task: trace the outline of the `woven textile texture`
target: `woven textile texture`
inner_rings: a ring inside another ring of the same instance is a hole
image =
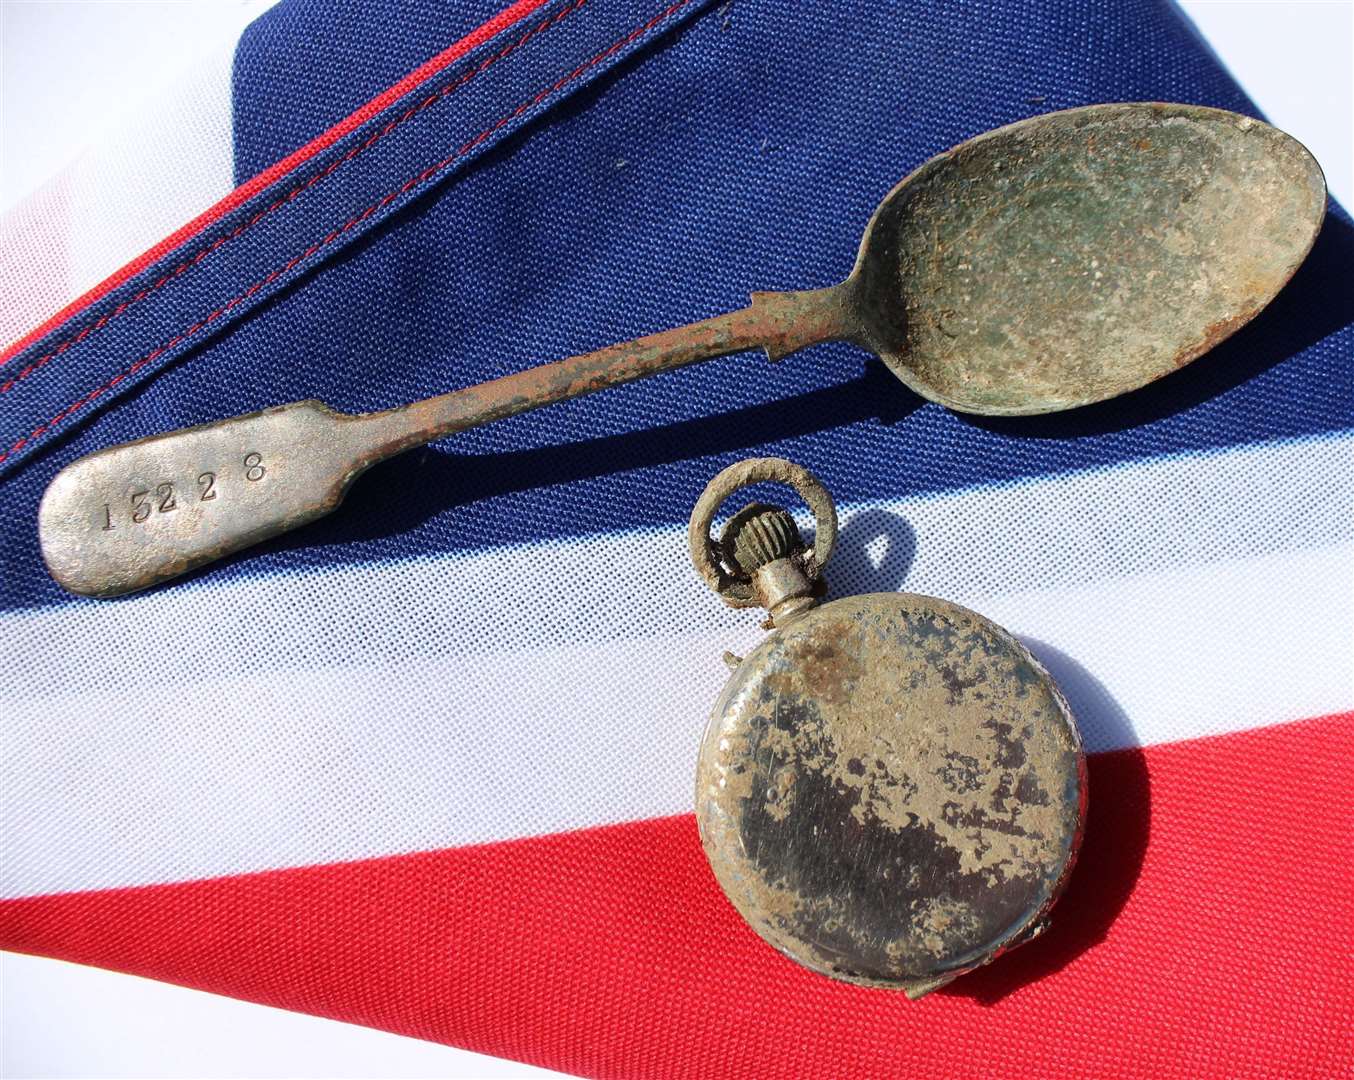
[[[1298,275],[1257,320],[1189,367],[1118,401],[1042,418],[978,419],[926,404],[850,345],[819,346],[772,366],[757,354],[722,359],[472,431],[373,468],[334,516],[168,587],[112,603],[66,596],[43,570],[33,520],[44,487],[64,464],[103,446],[308,397],[348,412],[380,409],[744,305],[751,290],[826,286],[844,276],[876,202],[922,160],[982,130],[1056,109],[1107,101],[1166,99],[1255,112],[1174,6],[1157,2],[1077,2],[538,0],[352,5],[283,0],[240,37],[209,135],[181,145],[230,145],[229,161],[155,170],[4,223],[3,265],[44,266],[0,367],[0,747],[0,947],[80,961],[594,1076],[1329,1077],[1348,1069],[1353,1043],[1347,937],[1354,739],[1354,293],[1354,225],[1336,206]],[[834,595],[905,588],[971,606],[1019,635],[1065,688],[1090,753],[1090,821],[1081,862],[1047,935],[920,1002],[831,982],[795,967],[741,924],[705,865],[691,813],[695,752],[730,650],[741,655],[762,636],[755,613],[727,611],[697,580],[685,557],[685,517],[710,476],[738,457],[785,455],[819,474],[842,504],[842,543],[828,575]],[[148,205],[185,207],[160,240],[92,292],[69,256],[84,220],[150,213]]]

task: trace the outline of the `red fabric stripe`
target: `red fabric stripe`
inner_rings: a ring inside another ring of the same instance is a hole
[[[211,225],[423,83],[435,76],[462,56],[540,8],[548,0],[518,0],[506,8],[313,140],[235,189],[226,197],[140,255],[0,352],[0,366],[35,341],[49,333],[155,262],[201,233]]]
[[[711,879],[689,816],[491,845],[190,883],[12,901],[0,906],[0,939],[7,947],[77,960],[596,1076],[1226,1077],[1347,1075],[1352,1047],[1348,926],[1353,713],[1205,740],[1099,755],[1091,760],[1091,812],[1083,857],[1047,935],[917,1004],[892,993],[850,987],[810,974],[770,950],[741,923]]]

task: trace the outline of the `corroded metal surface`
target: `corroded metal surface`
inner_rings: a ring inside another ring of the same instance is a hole
[[[853,272],[838,286],[804,292],[754,293],[750,307],[384,412],[344,417],[318,402],[303,402],[101,451],[73,463],[55,478],[41,504],[39,530],[43,554],[57,581],[74,592],[109,597],[150,586],[327,514],[339,505],[352,479],[378,460],[460,430],[713,357],[760,347],[774,360],[817,342],[846,338],[878,353],[905,384],[932,400],[965,411],[995,414],[1047,412],[1101,400],[1145,384],[1189,361],[1247,321],[1281,288],[1308,251],[1324,214],[1325,189],[1319,168],[1298,142],[1265,124],[1233,114],[1190,105],[1098,105],[1035,118],[978,137],[928,162],[889,193],[868,225]],[[212,487],[204,476],[236,477],[244,468],[249,486]],[[243,461],[256,454],[271,483]]]
[[[804,614],[770,637],[738,666],[713,711],[699,755],[697,813],[702,841],[717,880],[741,915],[769,944],[816,971],[860,984],[901,987],[916,997],[1039,932],[1072,867],[1081,837],[1086,795],[1084,759],[1074,724],[1052,680],[1023,647],[1001,628],[957,605],[911,594],[878,594],[835,601]]]
[[[1300,143],[1269,125],[1234,113],[1184,104],[1099,105],[1041,116],[979,136],[929,161],[901,183],[881,204],[863,238],[856,274],[858,319],[874,328],[868,341],[901,379],[923,396],[960,411],[988,414],[1028,414],[1072,408],[1125,393],[1178,369],[1244,325],[1277,294],[1309,252],[1325,214],[1326,190],[1320,167]]]

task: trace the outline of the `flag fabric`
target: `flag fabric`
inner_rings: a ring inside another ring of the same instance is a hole
[[[0,366],[0,491],[3,760],[0,947],[102,966],[592,1076],[1347,1076],[1353,1049],[1349,937],[1354,739],[1354,230],[1336,206],[1298,276],[1254,322],[1188,368],[1125,398],[1051,417],[982,420],[924,403],[853,346],[819,346],[773,366],[752,353],[686,369],[465,433],[371,469],[333,516],[174,585],[108,603],[64,595],[42,568],[34,519],[43,488],[64,464],[103,446],[309,397],[349,413],[387,407],[744,305],[751,290],[824,286],[844,277],[874,204],[925,158],[985,129],[1055,109],[1107,101],[1167,99],[1255,112],[1176,8],[1164,3],[681,0],[465,0],[433,5],[282,0],[130,144],[78,164],[13,212],[3,226],[4,328],[15,341]],[[1090,816],[1080,864],[1045,936],[921,1001],[833,982],[793,965],[741,923],[707,869],[691,814],[696,747],[733,653],[760,639],[756,614],[726,610],[698,581],[684,553],[685,517],[708,478],[733,459],[787,456],[820,475],[842,504],[842,544],[828,574],[833,594],[903,589],[961,602],[1019,634],[1066,690],[1090,754]]]

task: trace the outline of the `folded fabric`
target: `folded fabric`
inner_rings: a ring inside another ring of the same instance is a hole
[[[743,305],[753,289],[820,287],[842,278],[877,200],[924,159],[978,132],[1045,111],[1103,101],[1173,100],[1255,112],[1175,7],[1146,0],[1124,3],[580,0],[353,5],[285,0],[245,30],[216,90],[150,121],[135,184],[97,170],[53,184],[3,225],[16,341],[0,363],[1,745],[0,946],[111,968],[594,1076],[1333,1076],[1349,1061],[1348,826],[1353,805],[1354,297],[1348,287],[1354,228],[1334,205],[1310,258],[1269,310],[1197,363],[1125,398],[1047,418],[980,419],[925,404],[850,345],[821,346],[772,365],[753,353],[685,369],[464,434],[373,468],[334,516],[172,586],[113,603],[64,595],[41,565],[34,520],[43,489],[63,464],[117,442],[309,397],[349,412],[383,408]],[[707,869],[691,814],[695,750],[726,670],[719,657],[760,639],[756,615],[720,609],[685,561],[684,519],[716,470],[750,453],[787,456],[818,473],[844,506],[833,593],[906,588],[970,605],[1019,634],[1065,688],[1090,751],[1090,818],[1081,862],[1045,936],[921,1001],[826,980],[777,955],[737,918]]]

